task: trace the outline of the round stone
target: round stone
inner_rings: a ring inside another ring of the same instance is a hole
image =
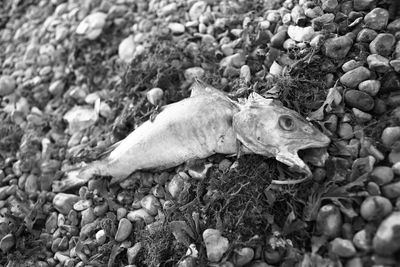
[[[378,166],[374,168],[370,175],[371,179],[379,185],[384,185],[390,183],[394,178],[394,173],[391,167],[385,166]]]
[[[374,96],[378,93],[381,86],[381,84],[379,80],[368,80],[361,82],[358,87],[359,90],[363,92],[367,93],[372,96]]]
[[[363,63],[359,61],[358,61],[351,59],[353,60],[350,60],[346,62],[342,65],[342,70],[345,72],[347,72],[363,65]]]
[[[80,200],[79,196],[73,194],[59,193],[55,195],[55,196],[53,199],[53,205],[56,210],[65,215],[66,215],[70,212],[69,211],[73,209],[73,205]]]
[[[390,213],[392,211],[393,207],[389,199],[386,198],[381,196],[370,196],[365,199],[362,203],[360,207],[360,213],[363,218],[368,221],[371,221],[379,219],[384,217]]]
[[[344,239],[340,238],[336,238],[330,243],[331,245],[331,250],[332,252],[340,257],[349,258],[355,255],[356,251],[356,250],[352,242],[349,240]]]
[[[353,130],[352,126],[348,123],[342,123],[339,125],[338,134],[342,139],[348,140],[352,138],[353,136]]]
[[[339,36],[341,37],[336,37],[327,39],[324,44],[322,50],[325,55],[331,58],[338,59],[344,58],[347,54],[352,46],[353,42],[352,39],[347,36]]]
[[[380,8],[374,8],[374,9],[369,12],[369,13],[365,15],[364,20],[365,26],[374,30],[382,30],[386,28],[389,18],[389,13],[386,9]]]
[[[353,113],[357,121],[363,123],[370,122],[368,121],[372,120],[372,115],[368,113],[362,111],[356,108],[352,108]]]
[[[394,212],[384,220],[383,220],[378,228],[374,238],[373,239],[373,247],[376,253],[383,255],[391,255],[400,249],[400,236],[398,233],[398,229],[400,229],[400,212]]]
[[[270,42],[271,42],[271,46],[277,48],[282,48],[283,46],[284,41],[286,40],[287,34],[287,28],[286,30],[282,30],[277,32],[276,34],[272,36]]]
[[[344,85],[351,88],[356,88],[361,82],[366,80],[370,78],[371,73],[368,69],[362,66],[347,72],[340,77],[340,82]]]
[[[366,112],[371,111],[374,107],[374,99],[368,94],[364,92],[362,92],[358,90],[347,90],[344,97],[346,105],[353,108],[356,108],[362,111]]]
[[[370,52],[373,54],[378,54],[385,57],[390,56],[394,48],[396,41],[395,37],[392,34],[388,33],[379,33],[375,38],[369,45]]]
[[[400,181],[392,183],[388,184],[387,184],[381,187],[383,195],[390,199],[394,199],[400,197]]]
[[[375,39],[378,34],[376,31],[368,28],[363,28],[357,35],[357,39],[355,39],[359,42],[369,43]]]
[[[332,238],[339,236],[341,231],[342,223],[342,216],[340,211],[338,207],[334,205],[330,204],[329,204],[322,206],[318,212],[316,220],[316,227],[318,232],[327,237]]]
[[[9,95],[13,93],[16,87],[16,82],[13,77],[5,75],[4,75],[0,77],[0,97]]]
[[[391,148],[391,147],[396,141],[400,140],[400,126],[394,126],[392,127],[387,127],[383,130],[381,138],[382,142],[387,148]]]
[[[119,223],[116,235],[115,236],[115,241],[120,242],[121,242],[127,239],[131,233],[133,228],[132,224],[128,219],[124,218],[122,218],[119,222]]]

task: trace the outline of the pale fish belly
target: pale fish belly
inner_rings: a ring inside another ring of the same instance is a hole
[[[136,170],[151,169],[163,169],[173,167],[192,159],[205,158],[217,153],[228,154],[234,154],[236,151],[236,137],[232,128],[232,117],[238,110],[237,106],[228,100],[219,96],[211,95],[209,96],[193,97],[185,99],[177,103],[166,106],[164,110],[157,116],[153,122],[147,121],[140,126],[123,140],[115,150],[111,152],[108,158],[107,170],[110,175],[116,178],[124,178]]]

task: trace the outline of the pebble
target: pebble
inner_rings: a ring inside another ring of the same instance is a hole
[[[353,127],[348,123],[341,123],[339,126],[338,130],[338,134],[342,139],[347,140],[351,139],[352,138],[354,134],[353,131]]]
[[[400,31],[400,18],[398,18],[392,21],[392,22],[388,24],[387,29],[387,31],[393,34],[394,34]]]
[[[396,141],[400,140],[400,126],[394,126],[392,127],[386,127],[383,131],[381,137],[382,142],[387,148],[391,148],[391,147]]]
[[[229,248],[229,243],[228,239],[222,236],[220,231],[215,229],[211,229],[209,228],[204,231],[202,235],[204,243],[205,243],[207,256],[208,260],[212,262],[219,262],[223,255]]]
[[[171,180],[168,185],[168,191],[173,198],[178,198],[184,187],[184,183],[185,183],[184,179],[178,174],[171,179]]]
[[[272,36],[270,41],[271,47],[280,48],[282,48],[287,36],[287,29],[286,29],[278,31],[276,34],[275,34]]]
[[[356,254],[356,250],[353,244],[350,240],[339,238],[335,238],[330,244],[332,253],[333,253],[339,256],[340,257],[348,258],[352,257]]]
[[[352,70],[363,65],[364,64],[360,61],[357,61],[353,59],[350,60],[346,62],[342,65],[342,70],[345,72],[351,71]]]
[[[399,175],[400,175],[400,162],[398,162],[392,165],[392,169],[394,173],[394,174]]]
[[[98,245],[103,245],[105,243],[107,236],[105,232],[106,231],[102,229],[98,231],[97,231],[95,235],[95,238]]]
[[[377,1],[373,0],[356,0],[352,1],[349,1],[350,3],[353,2],[353,6],[354,10],[358,11],[362,11],[372,7],[375,3]]]
[[[94,221],[96,217],[94,213],[94,209],[91,207],[87,209],[86,209],[81,212],[81,226],[83,226]]]
[[[371,233],[365,229],[362,229],[354,234],[353,239],[353,243],[356,248],[363,251],[370,251],[372,248],[372,240],[373,236],[372,233]]]
[[[100,12],[96,12],[89,15],[82,20],[76,29],[76,33],[80,35],[82,35],[86,38],[90,40],[94,40],[100,36],[102,32],[106,22],[107,14]]]
[[[130,63],[133,59],[135,55],[136,47],[135,40],[134,42],[134,37],[131,35],[122,40],[118,47],[118,55],[121,60],[126,63]]]
[[[80,200],[73,205],[74,210],[78,211],[82,211],[87,209],[92,206],[93,202],[92,200]]]
[[[38,178],[37,176],[33,174],[29,174],[26,179],[24,187],[26,193],[30,194],[35,193],[36,193],[39,188],[38,182]]]
[[[157,16],[159,17],[163,17],[168,16],[176,12],[178,8],[177,3],[173,2],[164,6],[158,10],[157,11]]]
[[[390,59],[389,64],[396,72],[400,72],[400,59],[393,59],[395,60],[391,60]]]
[[[53,199],[53,205],[56,210],[65,215],[67,215],[68,214],[70,210],[72,210],[74,204],[80,200],[79,196],[73,194],[61,193],[57,193]]]
[[[179,35],[184,33],[185,31],[185,26],[183,24],[175,22],[172,22],[168,24],[168,28],[171,30],[172,34]]]
[[[344,96],[344,99],[346,103],[349,107],[353,107],[365,112],[371,111],[374,107],[374,99],[368,94],[364,92],[356,90],[347,90]]]
[[[322,52],[327,56],[334,59],[340,59],[346,57],[349,51],[353,44],[353,42],[351,38],[347,36],[340,36],[338,37],[330,38],[326,40],[323,46]]]
[[[240,79],[242,80],[247,84],[251,82],[251,71],[249,66],[247,65],[243,65],[240,70]]]
[[[16,82],[15,80],[12,76],[4,75],[0,77],[0,97],[6,96],[12,94],[14,91],[16,87]]]
[[[369,43],[375,39],[378,34],[376,31],[368,28],[363,28],[357,35],[356,41],[357,40],[359,42]]]
[[[330,204],[328,204],[321,207],[318,212],[316,220],[316,228],[318,232],[325,236],[329,238],[334,238],[339,236],[341,232],[342,222],[342,216],[340,211],[338,207],[334,205]]]
[[[146,97],[148,101],[148,102],[155,106],[160,105],[162,102],[164,95],[164,91],[160,88],[156,87],[151,89],[146,93]]]
[[[370,77],[371,73],[368,69],[362,66],[361,66],[347,72],[340,77],[340,82],[344,85],[351,88],[356,88],[361,82],[366,80]]]
[[[389,13],[386,9],[380,8],[375,8],[365,15],[364,19],[365,27],[375,30],[379,31],[380,30],[384,30],[386,27],[388,23],[389,17]]]
[[[367,80],[362,82],[358,85],[358,89],[363,92],[367,93],[372,96],[376,96],[379,91],[381,86],[381,82],[378,80]]]
[[[242,248],[233,250],[235,251],[231,260],[234,265],[234,266],[241,267],[251,262],[255,254],[253,249],[248,247],[244,247]]]
[[[0,241],[0,249],[1,249],[3,253],[5,253],[9,252],[11,248],[15,245],[15,240],[14,236],[10,233],[3,236]]]
[[[378,166],[374,168],[370,175],[370,178],[376,183],[381,186],[389,183],[394,179],[394,173],[391,167],[385,166]]]
[[[143,220],[146,224],[149,224],[153,222],[154,221],[154,217],[149,214],[145,209],[142,208],[137,210],[131,211],[127,214],[127,218],[132,222],[139,221]]]
[[[385,196],[390,199],[394,199],[400,197],[400,181],[392,183],[383,186],[381,187],[382,193]]]
[[[115,241],[120,242],[121,242],[127,239],[131,233],[133,228],[132,224],[129,219],[123,218],[119,221],[119,223],[116,235],[115,236]]]
[[[303,8],[299,5],[295,5],[292,9],[290,14],[293,22],[297,25],[300,26],[304,26],[307,20],[306,21],[306,16],[305,16]]]
[[[141,242],[136,242],[132,247],[128,248],[126,252],[127,256],[127,259],[129,264],[133,264],[134,263],[136,259],[139,254],[139,253],[143,246]]]
[[[52,212],[48,217],[45,224],[45,228],[47,233],[53,234],[56,230],[58,225],[57,224],[58,219],[57,212]]]
[[[400,249],[400,237],[398,233],[398,229],[400,229],[400,211],[394,212],[381,222],[373,239],[373,247],[375,252],[381,255],[385,255],[389,256],[394,253]]]
[[[203,78],[205,74],[205,70],[203,68],[199,67],[193,67],[186,69],[184,72],[184,76],[186,80],[187,81],[193,83],[195,78],[201,79]]]
[[[147,195],[141,199],[140,202],[141,205],[143,209],[145,209],[149,214],[154,216],[157,215],[158,211],[161,207],[161,205],[159,201],[155,196],[151,195]]]
[[[395,37],[392,34],[388,33],[381,33],[376,36],[376,37],[369,45],[370,52],[373,54],[377,54],[386,57],[391,55],[393,51],[396,41]]]
[[[200,17],[206,10],[207,6],[207,3],[204,1],[198,1],[194,3],[189,10],[189,18],[193,21],[197,21]]]
[[[372,119],[372,115],[368,113],[362,111],[356,108],[352,108],[353,113],[357,121],[361,123],[365,123],[371,121]]]
[[[298,42],[309,42],[315,36],[315,32],[313,28],[310,26],[306,27],[302,27],[298,26],[290,25],[287,32],[288,36],[293,40],[297,41]]]
[[[98,119],[98,114],[93,108],[85,106],[75,106],[67,112],[63,117],[68,123],[68,128],[70,133],[76,133],[88,128],[96,123]]]
[[[380,73],[384,73],[389,71],[392,69],[389,63],[389,59],[386,58],[377,54],[372,54],[367,57],[367,62],[370,70],[375,71]]]
[[[391,212],[393,208],[391,203],[387,198],[380,196],[370,196],[365,199],[362,203],[360,207],[360,213],[363,218],[368,221],[372,221],[383,218],[383,217],[387,216]]]
[[[321,1],[322,3],[322,9],[326,12],[334,12],[335,10],[338,6],[339,5],[337,0],[323,0]]]

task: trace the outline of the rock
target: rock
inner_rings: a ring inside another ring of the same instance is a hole
[[[154,217],[149,214],[144,208],[132,211],[131,211],[127,214],[127,218],[132,222],[139,221],[143,220],[146,224],[149,224],[153,222],[154,221]]]
[[[122,40],[118,47],[118,53],[119,57],[122,61],[126,63],[130,63],[134,57],[135,56],[136,46],[134,39],[135,38],[131,35]]]
[[[389,64],[396,72],[400,72],[400,59],[393,59],[395,60],[391,60],[390,59]]]
[[[290,38],[298,42],[309,42],[314,37],[315,33],[314,29],[310,26],[306,27],[295,26],[291,25],[288,28],[288,29],[287,33]]]
[[[322,52],[327,56],[331,58],[338,59],[344,58],[346,56],[353,44],[353,43],[352,39],[347,36],[339,36],[341,37],[336,37],[327,39],[324,44],[323,47]]]
[[[248,82],[249,84],[251,80],[251,71],[249,66],[247,65],[243,65],[240,70],[240,79],[244,81],[247,85]]]
[[[380,73],[384,73],[389,71],[393,69],[391,67],[389,64],[389,59],[386,58],[377,54],[372,54],[367,57],[367,62],[370,70],[375,71]]]
[[[322,3],[322,9],[326,12],[334,12],[335,10],[338,6],[338,1],[336,0],[323,0],[321,1]]]
[[[389,153],[388,158],[389,163],[394,164],[398,162],[400,162],[400,152],[395,150],[393,150]]]
[[[376,183],[381,186],[389,183],[394,179],[394,174],[393,169],[387,166],[378,166],[374,168],[370,175],[371,179]]]
[[[168,16],[175,13],[176,12],[178,8],[177,3],[173,2],[171,3],[166,5],[160,8],[157,12],[158,17],[163,17]]]
[[[82,20],[76,29],[76,33],[80,35],[82,35],[86,38],[90,40],[94,40],[100,36],[102,32],[106,22],[107,14],[100,12],[96,12],[89,15]]]
[[[29,174],[27,178],[26,179],[24,188],[26,193],[30,194],[35,193],[36,193],[39,187],[38,184],[38,178],[37,176],[33,174]]]
[[[69,133],[76,133],[80,131],[88,128],[96,123],[98,119],[98,114],[93,108],[85,106],[75,106],[64,115],[63,118],[64,119],[68,122],[68,127]]]
[[[15,245],[15,240],[14,236],[10,233],[5,235],[4,235],[0,241],[0,249],[1,249],[3,253],[5,253],[9,252],[11,248]]]
[[[234,265],[235,266],[240,267],[245,265],[252,261],[252,260],[254,256],[254,250],[251,248],[247,247],[243,247],[243,248],[233,250],[235,251],[231,260]]]
[[[342,222],[342,216],[340,211],[338,207],[334,205],[330,204],[329,204],[322,206],[318,212],[316,222],[316,226],[317,232],[329,238],[334,238],[339,236],[341,232]]]
[[[93,203],[93,201],[88,199],[84,199],[86,200],[80,200],[73,205],[74,210],[78,211],[82,211],[87,209],[91,207]]]
[[[387,25],[387,31],[393,34],[394,34],[400,31],[400,18],[397,18]]]
[[[356,254],[356,250],[352,242],[349,240],[344,239],[340,238],[335,238],[330,244],[332,253],[333,253],[340,257],[348,258],[352,257]]]
[[[340,82],[344,85],[351,88],[356,88],[361,82],[366,80],[369,79],[370,75],[371,75],[370,71],[366,68],[362,66],[347,72],[340,77]]]
[[[382,142],[387,148],[391,148],[391,147],[396,141],[400,140],[400,126],[394,126],[392,127],[387,127],[383,130],[381,138]]]
[[[392,34],[388,33],[381,33],[376,36],[376,37],[369,45],[370,52],[373,54],[377,54],[386,57],[391,55],[393,51],[396,40],[394,36]]]
[[[168,24],[168,28],[171,30],[172,34],[179,35],[184,33],[185,31],[185,26],[183,24],[175,22],[172,22]]]
[[[370,121],[371,119],[372,121],[372,115],[368,113],[362,111],[356,108],[352,108],[353,113],[357,121],[361,123],[365,123]]]
[[[63,94],[65,86],[65,82],[62,80],[57,80],[53,82],[50,85],[48,91],[49,89],[50,94],[54,95],[52,96],[58,96]]]
[[[393,166],[392,164],[392,169],[394,173],[394,174],[399,175],[400,175],[400,162],[395,163]]]
[[[161,205],[159,201],[155,196],[151,195],[146,195],[146,196],[142,198],[140,202],[143,209],[145,209],[149,214],[154,216],[157,215],[158,211],[161,207]]]
[[[363,92],[367,93],[372,96],[376,96],[379,91],[381,86],[381,82],[378,80],[367,80],[362,82],[358,85],[358,89]]]
[[[367,93],[356,90],[349,90],[345,92],[344,99],[347,106],[356,108],[362,111],[366,112],[371,111],[374,107],[374,99],[368,94]]]
[[[282,48],[283,46],[284,41],[286,40],[287,34],[287,29],[284,29],[279,31],[271,37],[271,38],[270,42],[272,47],[278,48]]]
[[[207,6],[207,3],[204,1],[198,1],[194,3],[189,10],[189,18],[193,21],[197,21],[200,17],[206,10]]]
[[[373,247],[375,252],[381,255],[385,255],[389,256],[393,254],[400,249],[400,237],[398,233],[398,229],[400,229],[400,212],[396,211],[383,220],[378,228],[374,238],[373,239]]]
[[[300,26],[304,26],[307,20],[305,15],[304,12],[303,8],[299,5],[295,5],[292,9],[290,14],[293,22],[297,25]]]
[[[200,67],[193,67],[186,69],[184,72],[184,76],[186,80],[187,81],[193,83],[195,78],[201,79],[204,77],[205,73],[204,69]]]
[[[123,218],[119,221],[119,223],[116,235],[115,236],[115,241],[120,242],[121,242],[127,239],[131,233],[133,228],[132,224],[129,219]]]
[[[394,199],[400,197],[400,181],[392,183],[388,184],[387,184],[381,187],[382,193],[385,196],[390,199]]]
[[[160,88],[156,87],[151,89],[146,93],[146,97],[149,103],[150,103],[155,106],[156,106],[161,104],[164,96],[164,91]]]
[[[143,246],[141,242],[136,242],[132,247],[128,248],[126,254],[127,252],[127,256],[128,262],[129,264],[133,264],[135,261],[139,253]]]
[[[378,34],[376,31],[368,28],[363,28],[357,35],[357,42],[360,42],[369,43],[375,39]]]
[[[203,233],[203,239],[206,247],[207,257],[209,261],[214,262],[219,262],[223,255],[229,248],[229,243],[228,239],[222,236],[219,230],[213,229],[206,229]]]
[[[375,8],[365,15],[364,19],[365,27],[375,30],[384,30],[386,27],[388,23],[389,16],[389,12],[385,9],[381,8]]]
[[[102,229],[98,231],[97,231],[95,235],[95,239],[97,244],[99,245],[103,245],[105,243],[107,236],[104,230]]]
[[[52,212],[47,218],[45,225],[46,232],[52,234],[55,232],[58,226],[57,223],[58,219],[57,212]]]
[[[342,65],[342,70],[345,72],[347,72],[352,70],[363,65],[363,64],[361,61],[357,61],[353,59],[351,60],[350,60],[346,62]]]
[[[348,123],[342,123],[339,125],[338,134],[342,139],[348,140],[352,138],[354,133],[353,134],[353,129],[351,125]]]
[[[53,205],[56,210],[65,215],[67,215],[68,214],[70,210],[72,210],[74,204],[80,200],[79,196],[73,194],[61,193],[57,193],[53,199]]]
[[[81,220],[81,227],[82,227],[88,224],[93,222],[94,221],[96,217],[94,213],[94,209],[91,207],[87,209],[86,209],[81,212],[82,217]]]
[[[16,87],[16,82],[12,76],[11,76],[4,75],[0,77],[0,97],[6,96],[12,94],[14,91]]]
[[[183,190],[185,181],[184,180],[179,174],[176,174],[171,180],[168,185],[168,190],[170,194],[173,198],[178,198],[181,191]]]
[[[362,203],[360,207],[360,213],[363,218],[368,221],[372,221],[383,218],[383,217],[387,216],[391,212],[393,208],[391,203],[387,198],[380,196],[370,196],[365,199]]]
[[[235,68],[239,68],[244,65],[246,64],[246,59],[243,53],[238,53],[231,55],[224,58],[220,61],[220,66],[223,68],[229,67],[230,66]]]
[[[393,71],[391,72],[389,72],[383,75],[382,80],[381,78],[382,84],[381,89],[381,93],[387,93],[395,91],[399,91],[400,85],[400,75]]]
[[[353,238],[353,242],[354,246],[360,250],[368,252],[369,251],[372,249],[372,242],[373,234],[369,231],[365,230],[367,229],[363,229],[354,234]]]
[[[355,0],[353,1],[353,6],[355,11],[362,11],[370,8],[374,5],[376,1],[374,0]],[[350,2],[352,1],[348,1]]]

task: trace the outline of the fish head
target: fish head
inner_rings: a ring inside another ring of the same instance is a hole
[[[279,101],[265,98],[253,92],[241,107],[239,112],[234,115],[233,120],[233,128],[240,142],[253,153],[275,158],[279,161],[287,165],[293,170],[306,173],[307,175],[311,175],[311,171],[307,165],[298,155],[298,151],[304,149],[325,147],[329,145],[330,139],[309,122],[303,118],[300,114],[283,106]]]

